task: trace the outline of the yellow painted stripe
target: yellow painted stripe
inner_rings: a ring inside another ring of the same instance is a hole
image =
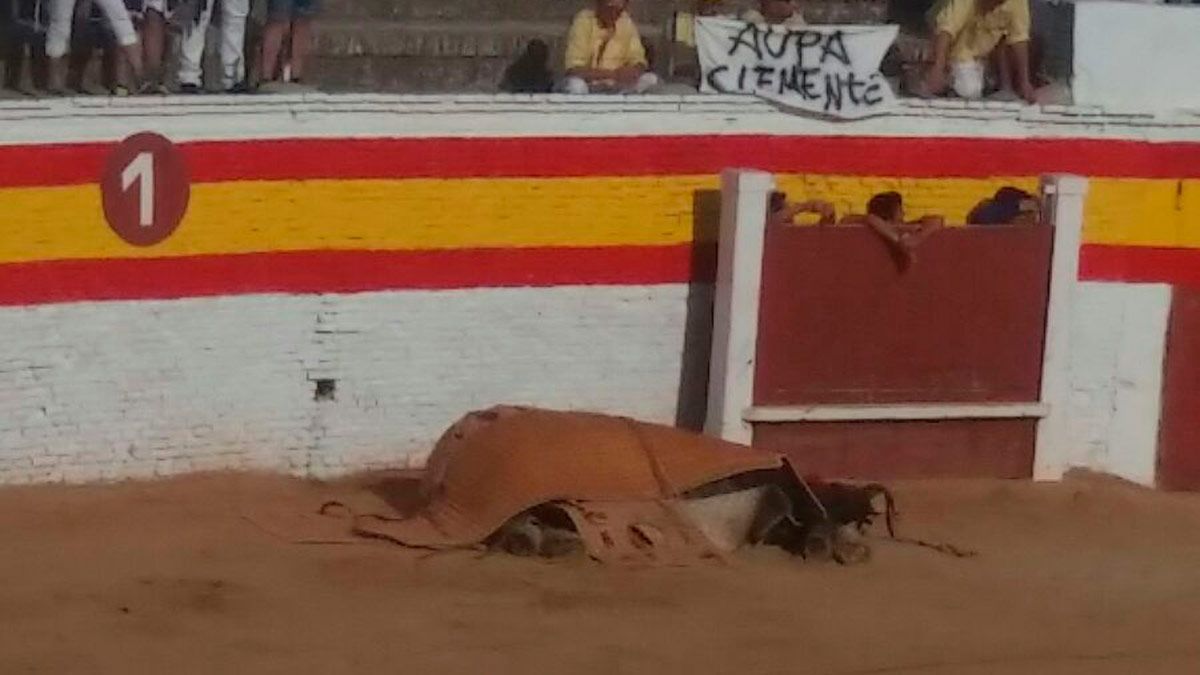
[[[1200,248],[1200,180],[1104,179],[1092,179],[1086,208],[1084,238],[1087,243],[1100,244]]]
[[[532,179],[249,181],[194,185],[187,214],[179,229],[164,243],[140,250],[125,244],[110,231],[103,219],[98,189],[93,186],[0,190],[0,209],[12,216],[0,236],[0,261],[105,257],[169,256],[202,254],[323,249],[428,249],[476,247],[646,245],[680,243],[692,239],[692,194],[717,187],[715,177],[672,177],[666,180],[638,178]]]
[[[650,176],[529,179],[455,179],[248,181],[193,185],[189,212],[173,237],[152,248],[134,248],[119,240],[104,223],[97,186],[0,189],[0,262],[86,258],[164,256],[323,249],[425,250],[447,248],[561,246],[668,245],[693,239],[695,205],[711,199],[718,183],[714,176]],[[1200,181],[1094,179],[1086,210],[1085,242],[1111,244],[1200,247]],[[909,216],[937,213],[959,223],[979,200],[1006,184],[1036,190],[1037,178],[951,179],[780,175],[777,184],[794,199],[823,198],[832,200],[840,213],[861,212],[871,194],[891,189],[904,193]]]

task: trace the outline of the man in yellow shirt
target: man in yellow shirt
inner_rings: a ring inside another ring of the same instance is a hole
[[[931,12],[934,34],[934,61],[924,83],[924,94],[934,96],[946,91],[948,75],[950,86],[959,97],[971,99],[983,96],[987,60],[994,60],[1000,89],[1014,92],[1029,103],[1036,103],[1036,94],[1030,77],[1030,19],[1029,0],[941,0]]]
[[[596,0],[594,9],[582,9],[575,17],[568,33],[565,57],[566,77],[562,88],[568,93],[583,94],[591,92],[630,93],[641,93],[658,84],[658,77],[649,72],[645,50],[636,26],[626,10],[628,0]]]

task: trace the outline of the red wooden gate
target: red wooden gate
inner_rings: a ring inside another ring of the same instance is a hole
[[[1044,184],[1050,225],[950,228],[929,238],[917,250],[915,263],[902,271],[882,239],[864,227],[805,227],[765,224],[766,197],[774,182],[768,174],[728,169],[722,176],[722,213],[707,431],[730,439],[784,452],[803,470],[830,476],[873,478],[952,476],[1057,478],[1064,468],[1066,403],[1070,395],[1067,361],[1070,290],[1077,274],[1079,236],[1086,182],[1074,177],[1048,177]]]
[[[879,236],[862,227],[821,228],[768,225],[766,234],[752,409],[746,415],[753,424],[753,444],[789,453],[802,468],[828,475],[867,477],[930,476],[936,475],[1029,477],[1033,465],[1053,231],[1048,227],[955,228],[938,233],[918,248],[916,262],[902,273]]]
[[[1200,491],[1200,289],[1176,287],[1173,292],[1173,299],[1170,324],[1166,339],[1166,361],[1164,365],[1163,409],[1160,425],[1160,453],[1158,457],[1158,484],[1167,489]]]

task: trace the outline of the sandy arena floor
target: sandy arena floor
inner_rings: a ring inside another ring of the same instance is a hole
[[[379,542],[342,545],[299,545],[280,540],[242,517],[247,513],[307,511],[315,507],[332,486],[273,477],[228,474],[98,487],[9,488],[0,490],[0,576],[0,673],[418,673],[827,673],[831,674],[982,673],[1127,674],[1200,673],[1200,496],[1153,493],[1096,477],[1076,477],[1056,486],[993,482],[907,483],[897,488],[904,534],[979,549],[979,558],[956,559],[918,548],[878,540],[872,563],[852,568],[806,563],[766,549],[740,555],[732,567],[614,571],[583,560],[551,563],[465,553],[424,555]],[[334,490],[362,489],[356,482]]]

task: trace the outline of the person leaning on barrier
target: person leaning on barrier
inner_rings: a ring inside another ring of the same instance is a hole
[[[795,223],[795,217],[806,212],[816,214],[820,217],[816,224],[821,226],[834,224],[836,218],[835,209],[831,203],[821,200],[812,200],[796,203],[789,202],[786,193],[779,191],[771,192],[768,205],[769,222],[790,225]]]
[[[906,221],[903,199],[898,192],[885,192],[874,195],[868,202],[866,215],[849,215],[842,219],[841,224],[868,226],[882,238],[899,258],[905,268],[913,263],[917,246],[935,232],[944,227],[944,218],[940,216],[925,216],[914,221]]]
[[[931,9],[930,19],[933,25],[933,62],[923,84],[921,93],[927,96],[936,96],[946,92],[947,84],[960,98],[977,99],[984,95],[989,61],[993,62],[1000,90],[1013,92],[1028,103],[1036,103],[1037,98],[1031,75],[1029,43],[1031,26],[1029,0],[942,0]]]
[[[760,0],[758,10],[750,9],[741,14],[741,19],[746,22],[761,25],[768,25],[779,26],[783,28],[803,28],[806,24],[805,19],[795,3],[790,0]]]
[[[577,13],[568,32],[565,58],[566,76],[560,88],[566,93],[583,94],[596,92],[619,93],[642,93],[658,84],[658,76],[648,71],[646,52],[635,24],[627,11],[628,0],[596,0],[594,9],[584,9]]]
[[[991,198],[983,200],[972,209],[967,219],[967,225],[1038,225],[1041,219],[1041,207],[1038,198],[1028,192],[1012,186],[1001,187]]]

